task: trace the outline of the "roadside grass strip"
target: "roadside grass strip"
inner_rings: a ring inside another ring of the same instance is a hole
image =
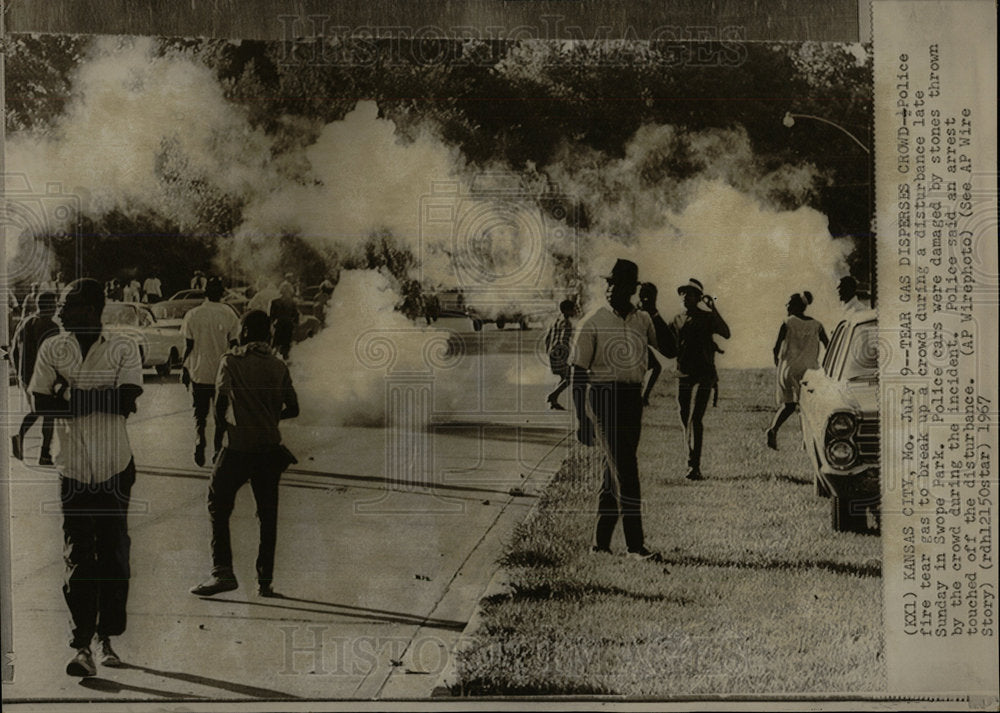
[[[611,554],[591,554],[590,549],[600,477],[599,460],[591,450],[575,446],[529,518],[518,527],[500,564],[508,571],[511,593],[482,600],[482,627],[473,634],[473,645],[459,654],[456,665],[463,693],[485,695],[602,694],[660,698],[704,694],[813,694],[879,692],[885,684],[882,632],[881,540],[875,536],[831,531],[828,501],[813,494],[810,466],[802,451],[798,423],[793,417],[781,432],[781,451],[767,450],[763,435],[772,413],[773,375],[762,370],[724,372],[722,399],[706,416],[704,482],[685,481],[685,453],[676,414],[673,379],[663,379],[644,420],[640,458],[646,543],[665,557],[663,565],[627,559],[619,530]]]

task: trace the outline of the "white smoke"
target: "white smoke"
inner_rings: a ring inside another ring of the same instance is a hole
[[[832,327],[836,278],[845,273],[846,242],[831,239],[824,215],[800,206],[820,179],[809,165],[762,169],[743,130],[690,131],[658,124],[641,127],[618,159],[569,143],[550,165],[522,172],[495,168],[485,177],[429,127],[403,140],[390,120],[379,118],[375,103],[362,102],[342,120],[321,127],[310,145],[290,141],[282,151],[265,131],[252,127],[244,110],[229,100],[212,71],[184,52],[159,53],[153,40],[106,38],[95,41],[91,59],[79,68],[68,108],[45,135],[13,134],[7,145],[8,170],[27,174],[37,187],[55,182],[83,197],[83,211],[97,218],[112,209],[166,215],[183,229],[195,229],[207,204],[224,199],[241,205],[242,222],[233,233],[234,255],[245,273],[272,279],[281,260],[279,235],[298,235],[326,254],[356,255],[373,235],[385,235],[418,259],[409,276],[437,289],[463,288],[469,304],[489,315],[523,306],[526,292],[554,305],[572,290],[556,272],[553,256],[577,255],[576,268],[600,300],[604,285],[596,275],[616,256],[638,261],[641,277],[660,287],[660,310],[667,316],[680,309],[675,287],[693,276],[703,281],[733,330],[721,366],[766,366],[788,294],[809,289],[817,298],[810,312]],[[391,310],[400,300],[391,281],[367,276],[358,285],[353,277],[336,288],[334,304],[345,305],[344,291],[371,305],[360,308],[368,321],[350,318],[350,308],[331,306],[335,331],[295,347],[296,361],[316,359],[345,374],[357,365],[353,348],[337,349],[331,340],[352,344],[365,329],[413,326]],[[548,183],[586,210],[590,227],[580,235],[560,217],[540,208],[536,197]],[[377,421],[381,411],[367,412],[361,402],[373,393],[366,379],[351,384],[329,381],[330,394],[356,404],[348,420]]]
[[[582,238],[587,307],[603,302],[605,284],[600,277],[617,258],[631,259],[640,266],[640,280],[655,283],[659,290],[658,308],[666,319],[683,310],[675,289],[693,277],[701,281],[732,330],[731,340],[716,339],[726,353],[717,360],[722,368],[770,366],[773,343],[786,312],[785,305],[790,294],[807,290],[816,298],[809,312],[832,330],[839,313],[835,283],[847,271],[846,260],[851,244],[830,237],[826,216],[810,208],[784,209],[776,205],[778,197],[800,203],[819,179],[809,166],[785,166],[767,173],[759,167],[743,131],[681,132],[670,126],[645,126],[636,133],[621,159],[601,163],[577,151],[552,169],[564,189],[582,197],[595,227]],[[683,160],[686,170],[680,177],[674,167]]]
[[[447,406],[449,395],[462,388],[447,371],[457,365],[456,356],[449,353],[449,332],[419,327],[394,309],[397,299],[391,278],[378,271],[344,271],[328,306],[326,320],[328,327],[313,338],[295,345],[291,353],[291,373],[298,392],[302,394],[300,422],[306,424],[380,426],[392,423],[421,427],[427,425],[431,404],[427,403],[427,411],[416,408],[396,409],[389,397],[394,375],[405,374],[408,378],[399,384],[404,391],[415,378],[433,384],[434,407],[441,409]]]
[[[117,209],[126,213],[153,212],[166,216],[183,229],[197,227],[199,208],[222,195],[250,199],[273,177],[274,165],[270,160],[270,138],[249,126],[245,111],[227,100],[210,69],[182,54],[157,55],[155,40],[148,38],[97,38],[91,47],[91,58],[80,66],[73,81],[72,98],[64,114],[43,134],[31,133],[11,134],[6,147],[8,170],[26,175],[34,187],[56,184],[82,198],[84,214],[98,216]]]

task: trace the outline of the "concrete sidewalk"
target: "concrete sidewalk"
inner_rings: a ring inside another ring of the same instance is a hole
[[[210,530],[205,500],[210,469],[193,466],[193,424],[183,387],[169,379],[150,383],[129,428],[138,469],[131,514],[132,570],[128,631],[115,644],[128,668],[99,670],[97,677],[82,680],[66,676],[68,616],[62,596],[62,537],[56,471],[13,461],[11,473],[15,682],[2,688],[4,702],[97,699],[164,701],[195,699],[258,700],[423,698],[430,694],[493,572],[503,545],[565,455],[568,415],[541,411],[513,413],[495,423],[455,419],[429,434],[433,463],[433,487],[386,488],[387,432],[381,429],[304,427],[288,421],[281,429],[301,463],[286,472],[281,484],[275,589],[284,597],[264,600],[253,593],[257,527],[249,486],[240,492],[231,524],[235,567],[241,588],[209,599],[192,596],[187,590],[208,575]],[[531,403],[544,404],[545,383],[529,388]],[[28,463],[37,459],[37,430],[27,444]]]

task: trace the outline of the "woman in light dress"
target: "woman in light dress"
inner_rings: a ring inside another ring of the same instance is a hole
[[[767,432],[767,446],[777,451],[777,433],[781,426],[794,412],[799,400],[800,384],[806,370],[818,368],[821,342],[825,349],[828,344],[828,339],[822,324],[805,314],[806,307],[813,302],[812,294],[807,291],[794,294],[789,298],[787,305],[788,316],[781,325],[773,351],[775,364],[777,368],[777,400],[779,408]]]

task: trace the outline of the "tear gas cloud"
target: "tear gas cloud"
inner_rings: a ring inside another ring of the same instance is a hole
[[[670,126],[643,126],[617,159],[569,143],[553,162],[520,181],[518,173],[500,165],[486,171],[500,176],[483,192],[480,169],[470,166],[458,150],[437,138],[433,124],[404,141],[391,121],[379,117],[374,103],[362,102],[342,120],[312,129],[316,139],[276,151],[274,139],[249,123],[245,111],[228,100],[212,71],[180,51],[158,56],[152,40],[105,38],[95,42],[92,58],[79,69],[66,113],[44,134],[11,135],[7,149],[8,170],[27,174],[34,186],[54,182],[87,196],[83,211],[97,218],[111,210],[150,211],[171,217],[182,229],[196,230],[204,202],[223,198],[241,206],[242,223],[234,230],[235,259],[244,273],[264,278],[278,275],[279,235],[299,235],[328,254],[350,255],[375,235],[388,235],[420,259],[410,274],[432,289],[465,289],[468,303],[489,310],[517,303],[527,289],[544,297],[551,310],[574,289],[556,270],[554,256],[573,256],[587,288],[585,309],[604,299],[600,273],[615,257],[633,258],[640,266],[640,278],[659,285],[659,310],[668,317],[680,309],[675,287],[693,276],[703,281],[733,330],[719,364],[724,367],[770,366],[772,345],[791,293],[809,289],[818,299],[809,311],[831,328],[836,307],[835,283],[846,270],[847,241],[831,239],[824,214],[799,206],[819,179],[809,165],[762,170],[743,130],[689,131]],[[329,417],[330,404],[348,403],[346,421],[374,423],[384,417],[384,399],[373,397],[355,350],[355,339],[367,330],[412,331],[414,325],[391,308],[399,302],[398,285],[381,273],[344,273],[328,312],[330,330],[293,348],[296,370],[321,363],[324,375],[300,373],[300,379],[317,379],[317,406]],[[534,189],[540,174],[588,215],[585,233],[540,207]],[[674,170],[683,157],[685,171]]]
[[[396,413],[387,403],[387,379],[394,372],[420,376],[433,381],[435,409],[447,409],[451,400],[449,396],[462,388],[446,371],[454,366],[459,355],[449,355],[448,331],[421,329],[394,309],[397,301],[391,278],[377,270],[344,271],[328,305],[326,322],[332,327],[293,347],[291,371],[294,383],[302,395],[300,420],[305,423],[333,423],[337,425],[378,426],[388,423],[424,427],[430,410],[407,409],[405,413]]]

